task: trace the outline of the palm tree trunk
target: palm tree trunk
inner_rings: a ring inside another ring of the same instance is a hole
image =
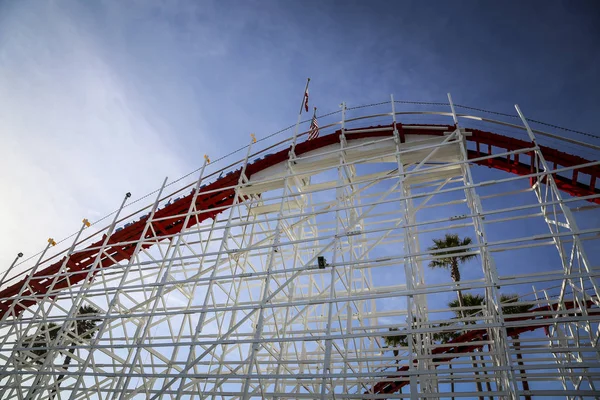
[[[487,378],[488,373],[485,370],[485,360],[483,355],[480,355],[481,364],[484,370],[483,369],[484,378],[485,376],[486,390],[490,393],[492,393],[491,383],[490,382]],[[494,400],[493,396],[490,395],[489,398],[490,400]]]
[[[456,284],[457,282],[457,287],[460,280],[460,272],[457,259],[453,259],[451,267],[451,277]],[[479,393],[483,392],[483,388],[481,383],[478,378],[479,378],[479,374],[477,370],[478,366],[475,356],[470,356],[473,362],[473,366],[475,370],[474,375],[475,373],[476,386]],[[458,295],[459,307],[461,308],[460,313],[463,319],[465,315],[463,308],[464,306],[464,302],[461,290],[457,288],[457,297]],[[484,396],[479,396],[479,400],[484,400]]]
[[[60,374],[62,375],[59,375],[56,382],[57,388],[53,389],[50,395],[49,400],[53,400],[57,393],[58,389],[59,389],[63,379],[65,378],[65,374]],[[65,371],[65,372],[68,371],[69,366],[72,359],[72,357],[70,356],[66,356],[62,367]],[[69,348],[70,351],[73,351],[74,347],[76,344],[76,342],[73,342]]]
[[[481,382],[479,380],[479,374],[477,370],[478,366],[478,365],[476,362],[477,360],[475,356],[471,356],[471,358],[473,362],[472,366],[476,369],[475,373],[476,385],[478,392],[483,392],[483,390]],[[479,395],[479,400],[484,400],[484,396]]]
[[[458,264],[458,260],[454,260],[452,261],[451,270],[451,278],[452,278],[454,282],[458,283],[461,280],[460,271]]]
[[[450,372],[450,386],[452,395],[451,400],[452,400],[456,399],[454,398],[453,394],[455,391],[455,387],[453,375],[453,373],[454,372]],[[451,360],[447,361],[449,362],[448,366],[450,371],[452,370],[452,367]]]
[[[520,368],[520,373],[523,377],[522,384],[524,392],[525,391],[529,391],[529,385],[526,376],[522,359],[522,355],[520,351],[520,346],[519,335],[517,335],[513,337],[513,343],[515,348],[517,360],[517,362]],[[526,400],[531,400],[531,396],[529,395],[524,395],[525,399]]]

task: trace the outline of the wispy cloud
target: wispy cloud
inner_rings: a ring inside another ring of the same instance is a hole
[[[5,41],[0,58],[0,124],[2,145],[0,149],[0,180],[3,186],[0,217],[8,228],[0,230],[0,269],[4,269],[19,250],[29,255],[42,248],[47,237],[61,238],[78,228],[81,217],[96,219],[114,209],[128,190],[139,196],[156,188],[164,176],[177,177],[197,166],[183,162],[171,143],[171,127],[168,119],[163,117],[164,111],[146,100],[143,93],[124,80],[124,75],[115,66],[93,36],[60,9],[48,4],[43,11],[24,3],[8,11],[13,18],[5,16],[0,32]],[[173,103],[172,108],[184,108],[183,104]]]

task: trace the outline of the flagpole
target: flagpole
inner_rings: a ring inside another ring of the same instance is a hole
[[[303,107],[305,106],[306,96],[306,95],[310,81],[310,78],[307,78],[307,82],[305,87],[305,91],[303,92],[301,105],[298,116],[296,125],[294,130],[294,134],[292,146],[290,152],[293,157],[295,157],[294,149],[296,144],[299,125],[301,121],[301,116]]]

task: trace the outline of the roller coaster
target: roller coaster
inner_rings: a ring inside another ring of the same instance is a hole
[[[520,125],[479,115],[457,113],[451,101],[444,111],[396,110],[405,103],[392,101],[375,106],[392,109],[364,114],[368,107],[334,113],[315,139],[305,141],[306,131],[252,153],[254,143],[249,144],[245,158],[221,168],[205,162],[199,177],[166,196],[164,182],[155,201],[120,219],[128,195],[109,225],[83,240],[84,224],[71,245],[48,255],[52,241],[37,262],[23,272],[6,274],[0,288],[1,369],[0,398],[52,398],[59,390],[62,398],[299,398],[422,398],[495,396],[505,398],[559,395],[569,398],[593,397],[600,372],[597,243],[600,226],[579,228],[576,213],[598,213],[600,161],[554,147],[597,152],[599,145],[534,129],[517,108]],[[422,245],[433,236],[455,231],[474,238],[473,245],[455,251],[477,255],[478,272],[459,282],[428,278],[427,262],[445,256]],[[485,299],[477,318],[450,318],[444,302],[458,291],[480,293]],[[544,257],[549,247],[554,255],[544,268],[505,272],[496,267],[498,256],[532,251],[532,257]],[[83,304],[97,308],[99,322],[86,340],[68,328],[84,318],[76,314]],[[503,315],[500,295],[505,289],[519,294],[519,303],[531,305],[528,311],[515,316]],[[409,339],[393,358],[382,341],[400,326]],[[461,333],[441,345],[432,338],[450,320]],[[60,324],[59,335],[46,338],[44,346],[32,341],[50,323]],[[519,223],[546,229],[532,234]],[[515,347],[512,338],[522,335],[526,344]],[[511,223],[510,235],[494,226]],[[398,365],[400,350],[408,363]],[[486,167],[498,172],[486,176]],[[526,285],[536,288],[524,295]],[[469,367],[476,356],[478,368]],[[554,145],[540,145],[540,138]]]

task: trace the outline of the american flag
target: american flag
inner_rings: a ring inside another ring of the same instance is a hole
[[[305,91],[303,103],[304,103],[304,107],[306,112],[308,112],[309,108],[308,101],[309,103],[309,99],[308,84],[307,87]]]
[[[319,129],[318,122],[316,116],[316,108],[314,113],[308,133],[308,140],[316,139],[319,135]]]

